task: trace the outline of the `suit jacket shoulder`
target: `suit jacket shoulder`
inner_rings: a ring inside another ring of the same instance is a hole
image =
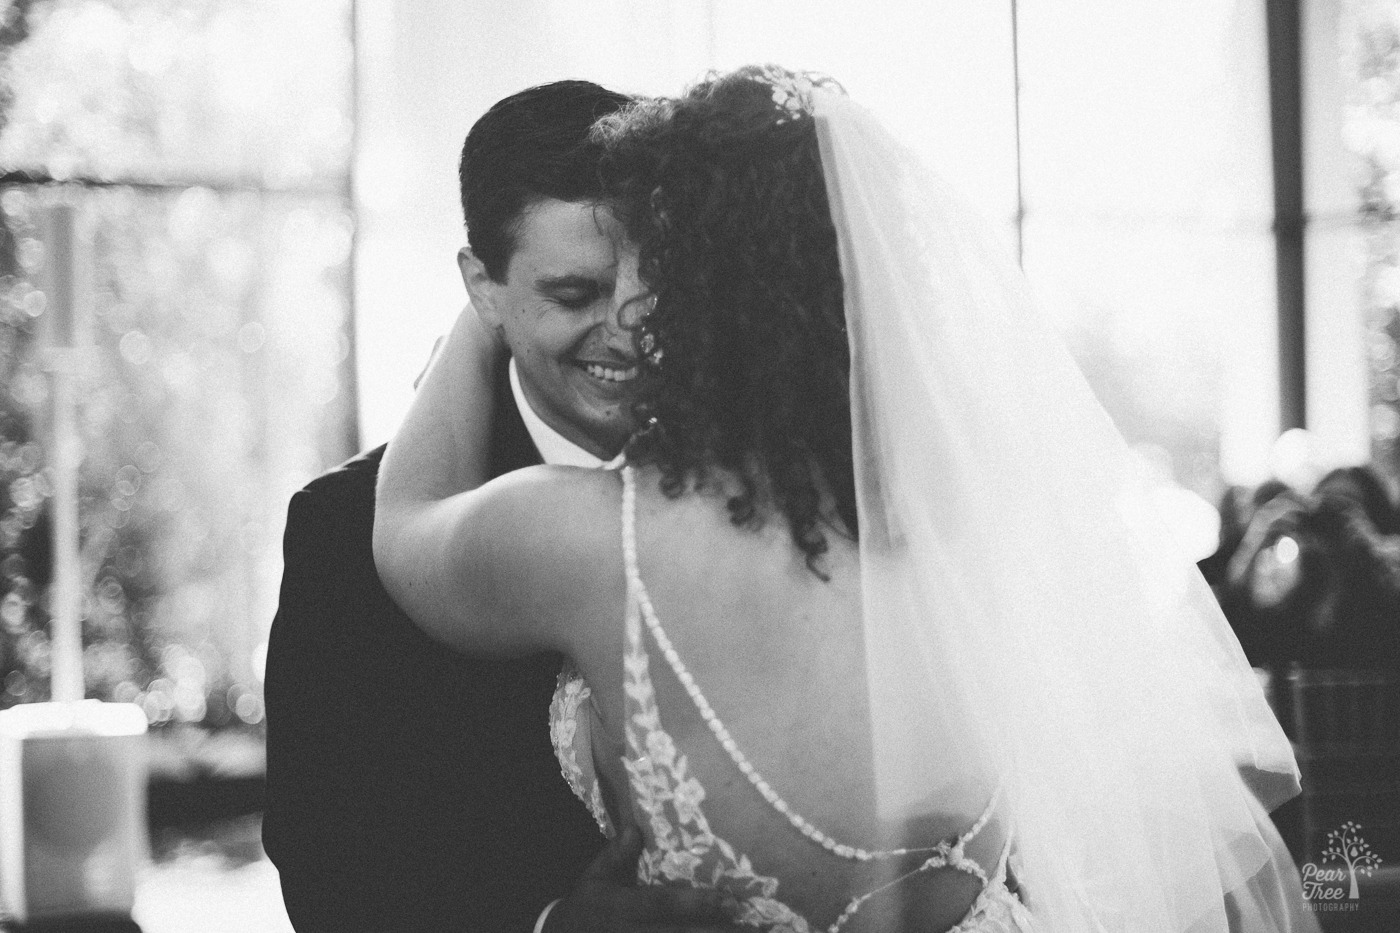
[[[547,713],[560,658],[548,656],[511,660],[461,656],[423,635],[386,596],[374,568],[371,545],[375,484],[382,446],[312,481],[291,499],[284,541],[284,571],[279,605],[270,636],[265,685],[268,720],[268,779],[263,844],[279,870],[289,914],[297,930],[529,930],[543,905],[567,891],[603,841],[561,778],[548,735]],[[498,403],[492,464],[504,471],[539,461],[507,387]]]

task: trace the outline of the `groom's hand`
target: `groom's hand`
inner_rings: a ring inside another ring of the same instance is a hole
[[[637,886],[636,865],[642,850],[642,837],[635,826],[628,826],[599,854],[584,872],[573,892],[557,904],[546,919],[544,933],[732,933],[739,929],[728,920],[723,905],[727,897],[720,892],[676,887]]]

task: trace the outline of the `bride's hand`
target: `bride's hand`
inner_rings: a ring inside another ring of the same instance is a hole
[[[460,332],[461,339],[455,343],[454,356],[458,358],[448,365],[458,367],[483,368],[488,372],[494,371],[495,366],[508,358],[509,350],[501,332],[486,325],[471,304],[463,307],[452,329]],[[416,391],[442,359],[448,343],[448,335],[442,335],[435,340],[426,364],[414,381],[413,386]]]
[[[728,920],[724,905],[729,898],[717,891],[678,887],[645,887],[637,885],[636,868],[642,849],[641,835],[635,826],[629,825],[599,854],[584,872],[572,893],[557,904],[547,918],[543,933],[684,933],[737,933],[739,928]]]
[[[506,361],[505,345],[498,334],[486,326],[471,306],[464,307],[447,338],[441,342],[422,377],[409,411],[384,457],[379,476],[379,516],[389,522],[402,510],[411,509],[479,486],[489,478],[490,434],[497,374]]]
[[[508,355],[508,348],[501,329],[489,327],[482,319],[479,313],[472,305],[468,304],[461,311],[461,323],[468,337],[469,348],[476,358],[493,366],[505,360]]]

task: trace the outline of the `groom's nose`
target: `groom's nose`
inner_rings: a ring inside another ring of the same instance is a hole
[[[620,289],[615,292],[603,322],[606,339],[609,348],[621,353],[628,358],[636,356],[636,345],[637,329],[650,305],[648,295],[634,293],[626,296]]]
[[[641,326],[644,317],[652,306],[653,302],[650,296],[644,293],[627,296],[619,294],[615,297],[609,310],[608,325],[611,330],[631,335]]]
[[[652,294],[640,278],[637,257],[635,252],[623,254],[620,258],[612,299],[613,325],[616,329],[630,333],[640,326],[642,319],[654,302]]]
[[[599,334],[608,350],[620,359],[630,360],[636,356],[635,330],[625,324],[628,315],[615,305],[610,308],[604,318]]]
[[[587,318],[580,321],[582,327],[577,352],[587,356],[603,354],[615,362],[624,364],[637,358],[635,332],[624,324],[625,320],[636,315],[629,315],[612,296],[599,298],[587,311]]]

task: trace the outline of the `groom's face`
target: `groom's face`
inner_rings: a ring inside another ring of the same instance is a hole
[[[629,316],[618,305],[617,287],[619,251],[616,222],[605,209],[592,204],[550,200],[528,207],[518,223],[516,246],[502,283],[492,280],[468,249],[459,253],[459,262],[472,302],[487,324],[500,330],[515,359],[522,389],[529,404],[550,427],[579,446],[605,459],[617,454],[631,432],[630,400],[638,370],[632,336],[620,323]]]

